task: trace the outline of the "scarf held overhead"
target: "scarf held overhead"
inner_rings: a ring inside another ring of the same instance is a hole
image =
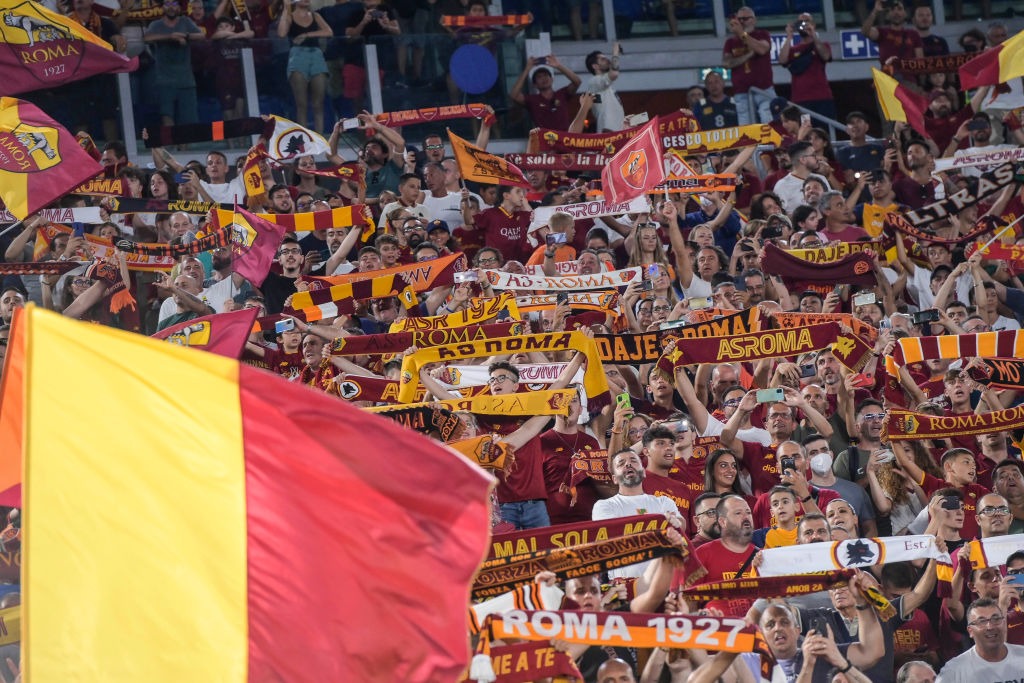
[[[875,283],[873,260],[867,253],[854,253],[833,262],[809,262],[769,243],[765,245],[761,264],[763,272],[774,273],[783,273],[787,281],[804,281],[833,284],[838,283],[871,286]]]
[[[587,364],[584,380],[584,387],[593,410],[599,410],[609,399],[607,382],[594,340],[579,332],[552,333],[524,335],[499,339],[493,339],[420,349],[412,354],[407,354],[403,359],[401,382],[403,386],[402,400],[409,401],[419,383],[419,370],[424,364],[448,361],[454,361],[496,355],[505,355],[531,351],[547,351],[551,352],[577,350],[586,356]]]
[[[968,436],[1019,429],[1024,427],[1024,404],[1010,408],[978,414],[972,413],[958,415],[940,416],[899,409],[891,409],[886,416],[885,429],[889,439],[897,440],[916,439],[930,439]]]
[[[500,296],[488,299],[476,298],[468,300],[468,308],[448,315],[398,319],[392,323],[389,331],[392,333],[414,331],[424,331],[448,329],[484,323],[493,321],[501,315],[514,319],[520,318],[516,300],[512,293],[504,292]]]
[[[445,345],[519,335],[523,333],[523,324],[518,321],[484,325],[475,325],[463,327],[431,330],[349,336],[336,338],[330,345],[330,354],[338,356],[393,354],[403,353],[410,347],[414,346],[419,348]]]
[[[649,531],[666,529],[668,524],[666,516],[659,514],[647,514],[597,521],[557,525],[493,535],[491,549],[485,564],[491,559],[517,557],[523,559],[539,551],[587,544],[592,542]]]
[[[484,394],[468,398],[434,401],[430,403],[412,404],[366,408],[368,412],[385,413],[411,408],[438,406],[454,411],[463,411],[477,414],[521,416],[548,415],[568,415],[570,400],[575,396],[575,390],[568,389],[537,391],[499,395]]]
[[[640,266],[620,270],[592,274],[548,277],[509,273],[495,270],[485,270],[484,273],[488,281],[495,290],[509,290],[576,291],[623,287],[642,277]]]

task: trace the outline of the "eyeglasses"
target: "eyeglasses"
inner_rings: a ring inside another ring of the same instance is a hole
[[[423,262],[431,260],[438,258],[436,255],[426,255],[422,256],[418,256],[416,259],[417,262]]]
[[[279,252],[281,256],[287,255],[301,255],[301,249],[283,249]]]
[[[76,278],[72,280],[72,285],[83,286],[91,286],[92,282],[90,279],[82,278]]]
[[[430,150],[437,150],[442,149],[444,148],[443,144],[427,144],[429,145],[425,145],[425,149]]]
[[[755,17],[751,15],[747,15],[741,16],[737,15],[736,18],[738,20],[744,22],[748,21],[752,21]]]
[[[742,398],[733,398],[735,399],[730,399],[723,402],[723,407],[731,407],[738,406],[741,402]]]
[[[1010,509],[1006,506],[988,506],[978,511],[978,514],[983,516],[1006,515],[1010,515]]]
[[[686,433],[692,430],[691,429],[690,425],[685,423],[681,423],[677,426],[676,431],[678,433]]]
[[[627,435],[633,436],[634,435],[641,435],[646,431],[646,427],[642,428],[638,428],[632,429],[627,430]]]
[[[866,421],[875,420],[883,420],[887,414],[883,413],[869,413],[863,415],[862,419]]]
[[[976,619],[975,621],[966,623],[969,626],[974,626],[982,628],[989,626],[997,626],[1003,623],[1005,616],[1001,614],[997,614],[987,618]]]
[[[792,417],[791,413],[779,413],[770,412],[768,415],[768,419],[787,419]]]
[[[712,508],[710,509],[699,513],[695,513],[694,517],[698,518],[704,516],[711,514],[715,514],[717,513],[716,509]]]
[[[309,208],[313,205],[313,201],[301,201],[296,203],[296,207],[299,208]]]
[[[673,308],[670,306],[655,306],[652,308],[652,312],[670,312]]]
[[[487,381],[487,385],[492,385],[500,383],[506,381],[513,383],[517,381],[515,378],[510,375],[506,375],[502,374],[489,377]]]
[[[483,264],[494,264],[498,263],[498,257],[478,257],[478,263],[482,265]]]

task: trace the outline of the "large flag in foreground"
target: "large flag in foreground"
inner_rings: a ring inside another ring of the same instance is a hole
[[[24,457],[23,670],[26,681],[181,682],[454,681],[469,660],[466,608],[472,576],[487,551],[489,537],[488,492],[492,480],[461,456],[417,434],[323,394],[231,360],[104,327],[79,323],[33,306],[19,313],[9,360],[22,369],[22,385],[6,384],[0,411],[22,415],[21,442],[0,442],[3,458],[17,457],[19,444]]]
[[[134,71],[138,66],[138,57],[129,58],[114,51],[111,45],[86,29],[74,20],[51,11],[40,4],[27,0],[0,0],[0,70],[4,93],[11,95],[47,88],[52,88],[97,74]]]
[[[33,104],[12,98],[0,97],[0,197],[14,216],[20,220],[53,201],[102,171],[101,165],[83,149],[69,132],[47,116]],[[6,49],[0,44],[0,52]]]
[[[926,137],[930,137],[924,126],[925,114],[928,105],[926,100],[921,96],[911,91],[892,77],[877,69],[872,68],[874,87],[884,115],[887,120],[906,122],[916,131]]]
[[[962,88],[966,90],[986,85],[996,85],[1024,75],[1024,30],[1000,44],[984,51],[959,67],[959,73]]]
[[[602,188],[609,203],[623,203],[644,195],[647,191],[665,180],[665,174],[662,145],[659,133],[659,121],[656,117],[647,124],[614,155],[602,172]]]

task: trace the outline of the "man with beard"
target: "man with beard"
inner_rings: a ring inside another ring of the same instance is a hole
[[[669,498],[645,493],[643,487],[645,473],[640,456],[631,450],[625,449],[609,457],[609,469],[613,481],[618,487],[618,492],[615,496],[595,502],[591,517],[596,521],[644,514],[663,513],[675,527],[685,527],[685,523],[675,503]],[[650,561],[607,571],[610,578],[635,578],[643,575]]]
[[[996,431],[974,436],[977,446],[974,450],[977,467],[976,472],[977,483],[990,490],[994,489],[992,477],[994,468],[1009,457],[1007,432]]]
[[[1008,503],[1012,517],[1010,521],[1009,533],[1024,533],[1024,466],[1019,459],[1008,458],[997,464],[992,473],[992,478],[995,491],[1003,497]]]
[[[776,183],[772,190],[782,200],[784,212],[790,214],[799,206],[804,204],[803,191],[804,182],[811,177],[818,179],[827,191],[831,189],[826,179],[818,173],[819,159],[811,143],[801,141],[790,146],[789,153],[791,164],[791,171]]]
[[[752,513],[746,501],[740,495],[728,494],[723,496],[716,507],[717,520],[720,530],[720,538],[704,543],[692,552],[708,572],[701,581],[708,582],[734,579],[739,576],[752,574],[751,564],[758,549],[751,541],[754,530]],[[712,601],[708,606],[720,608],[727,616],[744,614],[751,607],[752,601],[748,599],[731,599],[722,601]],[[673,587],[684,585],[686,576],[678,569],[673,578]]]
[[[872,452],[881,449],[881,437],[885,416],[885,412],[882,403],[870,397],[857,405],[855,417],[857,445],[850,447],[838,455],[832,469],[836,476],[863,486],[867,486],[867,464]]]
[[[217,280],[205,282],[206,287],[199,296],[214,309],[217,314],[229,310],[226,306],[228,301],[234,302],[238,296],[244,297],[252,293],[253,289],[247,279],[233,271],[231,249],[225,246],[214,249],[211,253],[212,260],[211,265]]]
[[[750,391],[745,394],[736,410],[726,423],[720,438],[722,444],[734,452],[744,463],[751,477],[751,487],[754,494],[758,495],[767,491],[778,482],[778,472],[775,466],[775,451],[777,445],[792,438],[797,425],[795,409],[802,411],[816,430],[826,438],[831,436],[832,428],[828,421],[797,392],[790,388],[784,388],[785,402],[766,403],[765,425],[771,439],[771,445],[766,446],[762,443],[742,440],[738,436],[739,427],[758,405],[756,391]]]
[[[779,485],[792,491],[795,507],[794,522],[786,534],[787,540],[794,541],[796,536],[795,522],[806,513],[823,512],[827,504],[838,497],[837,492],[830,490],[821,490],[809,485],[806,476],[808,465],[805,451],[799,443],[788,439],[778,444],[775,454],[776,462],[773,469],[779,475],[771,488],[758,496],[752,509],[755,528],[766,528],[779,522],[774,517],[771,492]]]
[[[164,17],[151,22],[144,33],[144,41],[152,46],[154,64],[152,80],[159,95],[159,110],[164,126],[193,123],[198,120],[196,86],[191,62],[189,42],[203,40],[204,33],[190,18],[181,16],[181,6],[176,2],[164,2]]]
[[[691,507],[694,524],[696,531],[690,539],[690,545],[691,549],[695,548],[720,538],[720,527],[718,523],[716,508],[722,496],[714,492],[704,492],[694,499]]]
[[[933,154],[927,142],[917,139],[907,145],[905,151],[906,166],[910,173],[896,180],[893,187],[896,201],[916,210],[936,200],[936,188],[942,181],[931,176],[934,160]],[[943,91],[932,91],[933,102],[929,110],[941,109],[941,104],[944,100],[948,105],[948,97]],[[926,116],[926,122],[930,119]]]
[[[883,169],[875,169],[862,174],[857,186],[866,185],[870,197],[870,201],[859,203],[854,208],[854,219],[872,237],[878,237],[882,233],[885,215],[892,212],[901,212],[908,209],[897,202],[890,174]],[[855,194],[861,194],[859,190],[855,190]]]
[[[281,268],[281,272],[277,273],[271,270],[260,288],[263,293],[268,314],[280,313],[283,309],[285,300],[297,291],[295,284],[298,277],[302,274],[303,258],[302,251],[297,240],[292,237],[285,237],[279,249],[277,261]]]
[[[962,140],[957,138],[959,129],[970,120],[981,110],[984,99],[990,90],[990,86],[981,86],[976,92],[968,104],[956,112],[952,112],[952,103],[947,92],[943,89],[935,89],[929,95],[929,104],[925,114],[924,122],[925,130],[939,151],[947,150],[952,142],[952,149],[956,148]]]
[[[404,141],[395,129],[384,126],[371,116],[360,114],[360,120],[368,127],[373,127],[384,139],[372,138],[365,143],[362,150],[362,160],[366,166],[366,185],[365,192],[367,197],[377,197],[385,190],[396,191],[402,171],[401,151],[404,150]],[[398,150],[397,154],[392,154],[392,149]]]

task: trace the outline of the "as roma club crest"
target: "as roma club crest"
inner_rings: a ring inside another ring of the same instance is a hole
[[[619,171],[625,183],[633,189],[642,190],[646,187],[645,182],[649,172],[649,165],[646,151],[641,149],[631,152],[626,161],[620,166]]]
[[[7,48],[13,52],[18,62],[41,83],[54,86],[68,81],[79,68],[84,54],[84,41],[76,37],[63,27],[55,24],[44,16],[30,2],[24,2],[16,6],[0,11],[0,33]]]
[[[58,151],[58,141],[59,135],[57,129],[45,126],[37,126],[20,123],[11,131],[0,131],[0,169],[20,173],[33,173],[46,170],[60,163],[61,157]]]

